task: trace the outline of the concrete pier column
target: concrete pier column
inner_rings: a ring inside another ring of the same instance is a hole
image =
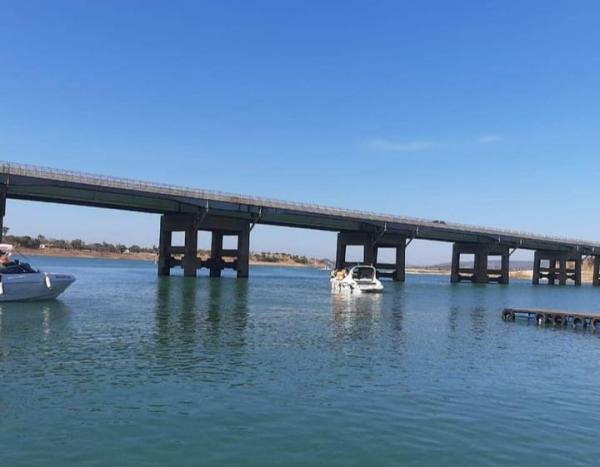
[[[554,285],[557,277],[557,270],[556,265],[557,261],[554,259],[549,260],[548,277],[547,275],[549,285]]]
[[[463,243],[458,242],[453,245],[450,281],[454,283],[465,281],[469,281],[475,283],[481,283],[496,282],[502,284],[508,284],[509,280],[509,259],[510,255],[508,246],[491,243]],[[466,254],[473,255],[473,266],[460,267],[460,258],[462,254]],[[500,257],[500,263],[499,268],[490,269],[489,264],[489,256],[496,256]]]
[[[574,272],[573,277],[574,283],[576,286],[580,286],[582,281],[582,258],[579,254],[574,260]]]
[[[480,250],[475,254],[474,261],[474,269],[473,282],[478,283],[485,283],[489,282],[488,273],[488,256],[486,251]]]
[[[565,285],[570,281],[575,285],[581,285],[581,278],[582,256],[578,252],[571,251],[536,250],[534,256],[533,276],[532,281],[534,285],[539,285],[541,280],[546,279],[549,285],[553,285],[557,281],[559,285]],[[547,266],[541,262],[548,262]]]
[[[337,243],[336,260],[336,264],[335,266],[337,270],[345,268],[346,259],[347,245],[343,242],[342,238],[342,233],[339,233]]]
[[[357,264],[346,260],[347,246],[359,246],[363,248],[363,257],[362,264],[366,264],[373,265],[377,270],[379,278],[390,278],[396,281],[405,281],[405,260],[406,236],[400,234],[387,232],[387,233],[377,235],[371,232],[340,232],[338,235],[336,257],[336,269],[349,268]],[[395,250],[394,258],[392,263],[382,263],[379,256],[379,248],[387,248]]]
[[[190,219],[190,223],[185,230],[185,234],[184,255],[182,261],[182,265],[185,277],[194,277],[197,275],[198,259],[197,255],[198,249],[197,245],[198,229],[198,222],[194,219]]]
[[[6,211],[7,186],[4,184],[0,184],[0,241],[2,241],[3,235],[4,222],[4,218]]]
[[[393,277],[393,280],[401,282],[405,282],[405,259],[406,245],[406,241],[407,240],[403,239],[402,244],[397,244],[396,249],[396,266]]]
[[[163,214],[160,221],[160,230],[158,254],[158,276],[170,276],[171,260],[172,232],[167,227],[167,222]]]
[[[450,277],[451,283],[459,283],[461,278],[460,273],[460,249],[456,243],[455,243],[452,250],[451,271],[451,275]]]
[[[375,265],[376,261],[377,253],[377,249],[374,244],[372,240],[368,239],[363,245],[363,264],[370,265]]]
[[[534,256],[532,283],[535,285],[539,285],[540,280],[541,276],[541,255],[539,251],[535,251]]]
[[[594,286],[600,286],[600,257],[598,256],[594,256],[593,259],[593,275],[592,282]]]
[[[237,263],[236,267],[237,271],[237,278],[249,278],[249,268],[250,246],[250,234],[249,223],[238,233],[238,244]]]
[[[214,216],[204,214],[191,214],[166,214],[162,216],[160,230],[158,275],[169,275],[171,267],[180,265],[184,271],[184,275],[188,277],[195,277],[198,269],[205,267],[209,269],[211,277],[220,277],[222,270],[226,268],[236,269],[238,278],[246,278],[249,274],[249,259],[250,255],[249,246],[250,222],[244,219]],[[212,232],[211,257],[204,261],[197,257],[198,247],[197,240],[199,231]],[[223,250],[223,237],[226,235],[238,237],[238,249]],[[185,232],[185,246],[172,246],[172,232]],[[231,258],[228,262],[223,258]]]
[[[507,249],[501,256],[501,271],[499,283],[502,284],[509,284],[510,262],[510,253]]]
[[[375,239],[374,244],[374,260],[373,264],[377,270],[379,278],[390,278],[395,281],[400,282],[405,282],[405,254],[407,241],[406,236],[398,234],[389,233]],[[393,263],[384,263],[379,256],[379,248],[394,249]]]
[[[559,264],[559,266],[558,277],[559,285],[566,285],[567,281],[567,266],[565,257],[558,260]]]
[[[222,269],[221,264],[222,259],[223,241],[223,232],[219,231],[213,231],[211,235],[211,252],[209,270],[210,270],[209,275],[214,278],[221,277],[221,273]]]

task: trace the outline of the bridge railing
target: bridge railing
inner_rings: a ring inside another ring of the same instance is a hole
[[[300,211],[317,214],[352,218],[381,223],[394,223],[437,228],[437,229],[495,236],[507,236],[531,240],[546,241],[586,247],[600,248],[600,242],[590,242],[576,239],[511,230],[451,222],[437,221],[428,219],[395,215],[327,206],[316,204],[288,201],[210,190],[153,182],[148,182],[121,177],[105,176],[75,171],[4,161],[0,161],[0,172],[10,175],[18,175],[111,188],[143,191],[167,195],[213,201],[220,201],[228,203],[246,204],[255,206]]]

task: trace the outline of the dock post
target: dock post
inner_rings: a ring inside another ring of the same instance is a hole
[[[165,215],[162,215],[160,221],[160,230],[158,254],[158,276],[170,276],[171,256],[172,232],[168,228]]]

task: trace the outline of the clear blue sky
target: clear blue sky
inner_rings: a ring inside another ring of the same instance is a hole
[[[597,181],[600,170],[600,3],[592,1],[465,1],[461,2],[341,1],[337,2],[201,1],[0,1],[0,159],[293,200],[600,240]],[[153,245],[159,237],[157,216],[10,201],[6,221],[13,232]],[[256,250],[284,250],[316,256],[334,256],[333,234],[261,227],[255,230],[251,247]],[[449,260],[449,246],[421,242],[410,247],[408,262],[425,263]]]

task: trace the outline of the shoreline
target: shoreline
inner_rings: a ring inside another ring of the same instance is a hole
[[[125,253],[97,252],[89,250],[71,250],[51,248],[42,249],[20,248],[15,251],[29,257],[59,257],[70,258],[93,259],[124,260],[129,260],[151,262],[156,262],[158,258],[157,254],[144,252],[138,253]],[[298,268],[308,268],[319,269],[323,268],[326,264],[316,263],[304,264],[284,261],[278,262],[271,262],[250,260],[250,265],[257,266],[280,266]]]
[[[91,259],[126,260],[153,262],[157,262],[157,255],[153,253],[142,252],[138,253],[123,253],[99,252],[88,250],[71,250],[51,248],[43,249],[20,248],[16,253],[21,253],[25,256],[40,257],[57,257]],[[279,262],[273,262],[257,261],[250,259],[250,265],[255,266],[274,266],[298,268],[324,269],[328,265],[325,263],[315,262],[307,264],[283,261]],[[415,275],[435,275],[450,276],[450,269],[442,269],[422,267],[415,267],[407,266],[405,270],[406,274]],[[525,269],[518,269],[509,271],[509,277],[513,279],[532,280],[533,271]],[[592,271],[584,267],[582,271],[582,283],[592,283]]]

